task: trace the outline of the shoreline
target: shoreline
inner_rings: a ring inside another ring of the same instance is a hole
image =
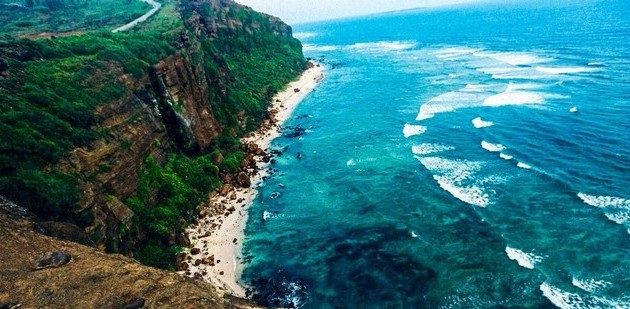
[[[190,249],[181,263],[181,269],[178,273],[212,283],[219,292],[245,298],[247,293],[244,286],[239,280],[243,269],[242,244],[250,207],[258,192],[257,188],[269,174],[268,167],[271,157],[269,150],[272,141],[282,134],[281,125],[290,118],[295,108],[308,94],[312,92],[323,78],[324,66],[310,60],[312,65],[296,80],[288,84],[286,88],[273,97],[268,109],[270,117],[264,120],[259,129],[244,136],[241,141],[246,153],[242,166],[243,171],[234,177],[239,183],[243,182],[241,174],[246,173],[250,186],[237,188],[230,184],[226,184],[217,191],[211,193],[211,197],[201,212],[197,223],[185,230],[191,242]]]

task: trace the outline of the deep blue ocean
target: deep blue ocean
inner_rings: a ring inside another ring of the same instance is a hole
[[[328,67],[324,82],[302,102],[284,128],[286,136],[276,139],[273,145],[281,154],[272,166],[274,173],[262,186],[247,223],[244,254],[248,263],[242,280],[254,288],[254,299],[268,306],[315,308],[615,308],[630,308],[630,0],[575,1],[501,1],[435,9],[425,9],[295,26],[295,35],[303,41],[305,54]]]

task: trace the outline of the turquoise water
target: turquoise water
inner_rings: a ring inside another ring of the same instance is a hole
[[[430,10],[420,10],[297,26],[295,32],[303,39],[305,54],[327,65],[326,79],[297,109],[284,131],[292,134],[276,139],[273,147],[282,153],[272,167],[275,173],[260,187],[260,194],[251,209],[243,250],[248,263],[242,279],[254,288],[252,297],[263,305],[312,308],[465,308],[544,307],[583,308],[630,307],[630,17],[630,2],[623,0],[603,1],[566,1],[560,5],[537,1],[490,3]]]

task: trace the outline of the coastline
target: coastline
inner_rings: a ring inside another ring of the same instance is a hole
[[[249,178],[250,186],[237,188],[229,184],[225,185],[212,195],[200,215],[196,224],[185,230],[191,242],[191,246],[184,259],[178,273],[212,283],[220,293],[229,294],[240,297],[246,297],[246,289],[239,281],[243,267],[242,256],[242,244],[245,228],[248,218],[248,209],[257,195],[257,188],[268,175],[268,167],[270,160],[269,147],[272,141],[282,134],[281,125],[290,118],[297,105],[317,86],[324,76],[325,67],[311,60],[311,66],[296,80],[288,84],[285,89],[274,96],[268,108],[270,117],[264,120],[259,129],[243,137],[241,141],[250,160],[246,157],[243,163],[243,171]]]

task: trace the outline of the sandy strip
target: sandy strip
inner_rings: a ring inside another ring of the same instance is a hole
[[[257,168],[249,170],[252,184],[250,188],[236,188],[213,195],[206,208],[202,212],[198,224],[191,227],[186,230],[192,243],[192,248],[186,260],[187,270],[180,273],[210,282],[223,292],[242,297],[246,296],[245,288],[239,281],[243,267],[242,262],[242,241],[244,237],[244,231],[248,216],[248,209],[257,194],[257,188],[268,174],[267,167],[268,163],[263,162],[263,155],[255,156]],[[323,78],[324,67],[314,63],[311,68],[304,72],[299,79],[289,84],[285,90],[277,94],[273,99],[269,109],[270,113],[275,114],[275,121],[266,120],[259,130],[243,138],[242,144],[255,143],[267,153],[272,140],[281,135],[280,127],[291,115],[296,106],[312,91]]]

